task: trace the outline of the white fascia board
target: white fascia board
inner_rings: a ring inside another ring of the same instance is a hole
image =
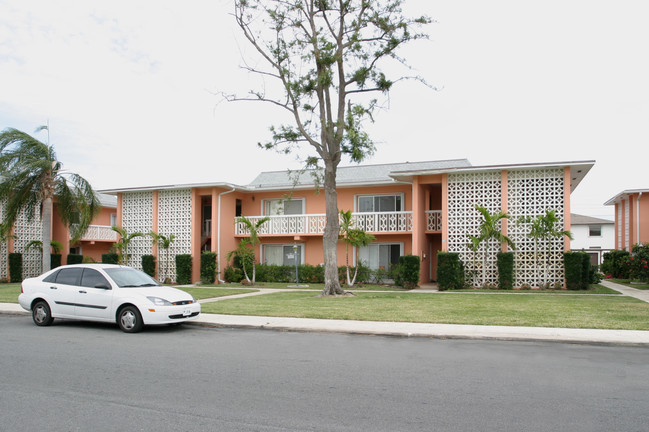
[[[645,193],[649,193],[649,189],[629,189],[621,192],[616,195],[604,203],[604,205],[613,205],[619,202],[623,199],[629,196],[629,195]]]
[[[97,192],[114,195],[119,193],[136,192],[143,192],[161,190],[188,189],[197,189],[213,187],[219,187],[244,191],[253,191],[253,189],[228,183],[199,183],[195,184],[164,185],[154,186],[125,188],[102,190]]]

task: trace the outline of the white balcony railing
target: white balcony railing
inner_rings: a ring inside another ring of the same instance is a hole
[[[308,215],[289,215],[269,216],[269,220],[260,227],[258,233],[262,235],[279,234],[323,234],[327,216],[323,214],[310,214]],[[361,213],[353,213],[352,217],[353,225],[358,228],[370,233],[405,232],[412,232],[412,212],[385,212],[367,213],[363,212]],[[244,223],[239,222],[235,222],[235,234],[240,235],[248,235],[249,231]],[[254,224],[265,216],[258,216],[256,217],[246,217]]]
[[[442,214],[441,210],[435,210],[433,211],[426,211],[427,221],[427,231],[442,231]]]
[[[82,237],[81,240],[92,241],[117,241],[117,232],[113,231],[110,226],[96,225],[90,225],[87,230]]]

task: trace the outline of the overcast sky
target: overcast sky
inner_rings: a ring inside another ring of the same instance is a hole
[[[221,102],[218,92],[245,89],[253,80],[241,69],[242,57],[251,55],[231,15],[233,0],[141,1],[0,0],[0,130],[10,126],[29,133],[49,121],[52,143],[65,167],[86,177],[97,189],[202,182],[229,182],[242,185],[251,182],[258,172],[300,168],[294,158],[258,149],[256,144],[269,138],[268,127],[280,118],[276,108],[261,104]],[[649,188],[649,24],[649,1],[635,0],[405,0],[409,14],[426,14],[437,22],[426,27],[431,39],[413,44],[403,53],[416,72],[439,90],[432,90],[412,82],[396,86],[370,130],[378,151],[366,163],[381,163],[466,158],[474,165],[585,160],[596,160],[594,167],[572,195],[572,212],[613,219],[613,210],[602,203],[626,188]]]

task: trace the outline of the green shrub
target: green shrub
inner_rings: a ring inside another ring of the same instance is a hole
[[[118,264],[118,254],[114,253],[105,253],[107,254],[102,254],[101,258],[101,262],[105,264]]]
[[[413,255],[400,256],[394,275],[395,275],[395,284],[407,289],[412,289],[418,287],[420,272],[420,257]]]
[[[18,283],[23,281],[22,272],[23,262],[21,253],[9,253],[9,261],[10,283]]]
[[[582,270],[580,288],[587,291],[591,278],[591,271],[592,265],[590,261],[590,255],[585,252],[579,252],[582,261]]]
[[[641,245],[635,244],[632,249],[632,254],[629,259],[630,263],[630,277],[638,281],[649,282],[649,245]]]
[[[67,264],[79,264],[83,263],[83,255],[75,254],[68,254],[67,259]]]
[[[145,273],[150,276],[153,277],[155,276],[155,271],[156,267],[155,256],[151,255],[143,255],[142,258],[142,268]]]
[[[509,290],[513,288],[514,274],[514,252],[499,252],[497,256],[498,280],[500,289],[505,289]]]
[[[176,282],[179,284],[190,284],[192,276],[192,256],[188,254],[180,254],[175,256],[176,270]]]
[[[583,275],[583,255],[589,256],[587,254],[580,252],[564,252],[564,262],[566,285],[569,290],[576,290],[583,289],[583,280],[590,275]]]
[[[57,267],[61,266],[62,255],[60,254],[51,254],[50,257],[50,261],[51,269],[57,268]]]
[[[438,263],[437,270],[437,281],[440,290],[447,290],[460,289],[464,287],[464,269],[458,253],[444,252],[438,252],[437,259]]]
[[[225,281],[231,283],[238,283],[242,281],[244,277],[243,272],[241,269],[233,267],[234,266],[228,266],[225,271],[224,274]]]
[[[212,284],[216,279],[217,261],[216,263],[217,254],[214,252],[204,252],[201,254],[200,271],[201,283],[206,284]]]
[[[630,253],[625,250],[615,250],[604,253],[604,259],[600,270],[608,277],[626,279],[630,278],[631,266]]]

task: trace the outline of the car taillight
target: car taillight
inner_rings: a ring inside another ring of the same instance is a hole
[[[24,293],[24,290],[22,284],[21,285],[21,293]]]

